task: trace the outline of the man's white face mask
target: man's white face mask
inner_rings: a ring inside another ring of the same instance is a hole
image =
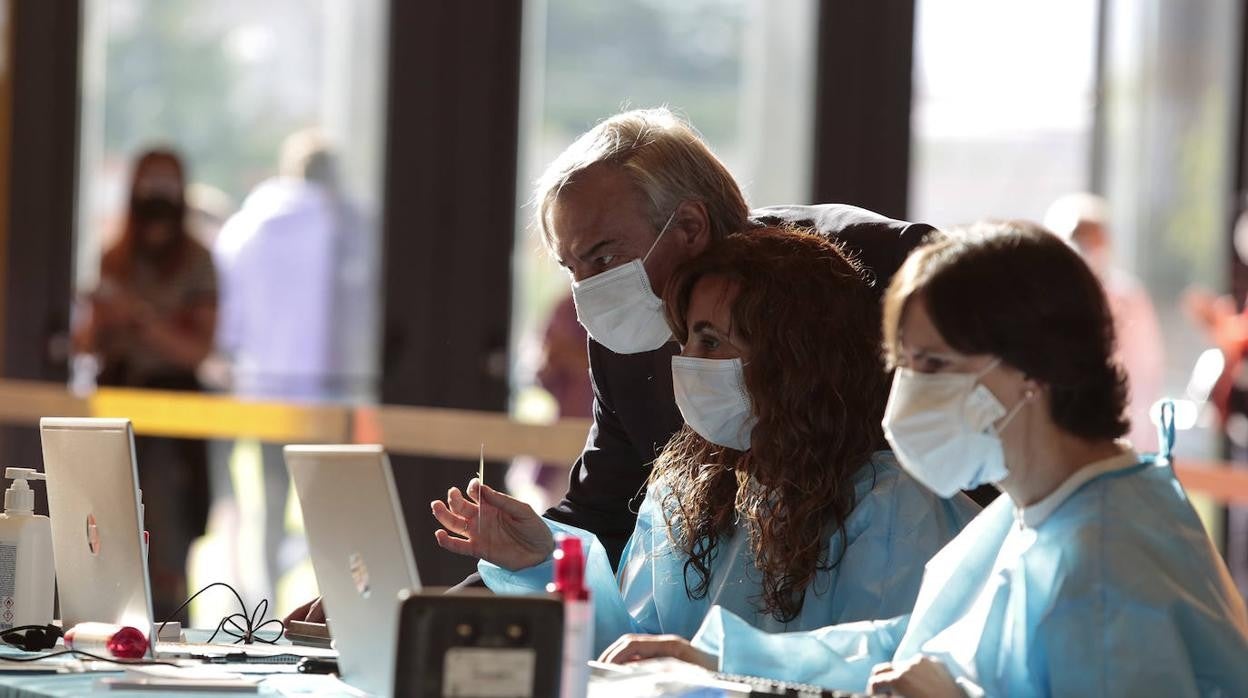
[[[709,359],[677,356],[672,359],[673,381],[676,403],[686,423],[700,436],[713,444],[742,451],[749,450],[752,431],[757,422],[744,380],[742,359]]]
[[[572,293],[578,319],[591,338],[613,352],[621,354],[633,354],[659,349],[672,338],[664,314],[662,300],[654,294],[644,264],[676,216],[674,211],[644,256],[579,282],[572,282]]]
[[[979,380],[1000,363],[999,358],[978,374],[922,374],[907,368],[897,368],[883,421],[885,435],[900,463],[914,478],[940,496],[949,498],[959,491],[1001,481],[1008,475],[1000,433],[1027,402],[1026,397],[1008,411]]]

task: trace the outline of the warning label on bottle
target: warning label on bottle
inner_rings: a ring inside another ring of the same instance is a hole
[[[17,544],[7,541],[0,541],[0,631],[11,629],[14,625],[15,611],[16,574],[17,568]]]

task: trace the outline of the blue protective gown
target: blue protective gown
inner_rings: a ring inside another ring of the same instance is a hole
[[[746,531],[740,527],[719,542],[719,553],[713,561],[709,590],[703,598],[690,599],[687,593],[684,574],[685,555],[669,541],[659,485],[652,485],[640,509],[636,527],[623,552],[617,578],[600,543],[586,531],[547,520],[552,532],[578,535],[588,547],[586,583],[591,592],[595,611],[595,648],[599,653],[624,633],[669,633],[691,638],[713,605],[728,609],[768,632],[808,630],[835,623],[894,615],[912,608],[927,560],[956,535],[978,511],[978,506],[962,495],[946,502],[925,489],[901,469],[890,452],[879,452],[855,476],[857,504],[846,522],[847,542],[839,535],[829,537],[829,559],[835,560],[844,547],[845,555],[834,569],[820,572],[805,594],[805,602],[797,619],[785,624],[758,610],[761,574],[754,565]],[[500,593],[528,593],[542,590],[552,578],[553,562],[549,561],[514,573],[482,561],[478,568],[488,588]]]
[[[1083,482],[1072,482],[1058,502],[1047,499],[1019,512],[1008,497],[1000,497],[930,561],[913,612],[889,620],[838,625],[809,632],[768,635],[735,616],[732,608],[712,611],[693,644],[718,655],[724,671],[811,682],[845,690],[863,690],[873,665],[927,655],[942,660],[968,695],[1009,696],[1248,696],[1248,623],[1243,602],[1166,459],[1127,453]]]

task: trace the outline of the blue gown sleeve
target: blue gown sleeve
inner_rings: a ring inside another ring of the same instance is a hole
[[[826,627],[814,631],[787,633],[765,633],[728,611],[715,606],[692,641],[695,647],[719,657],[719,670],[731,674],[759,676],[785,681],[810,683],[846,691],[863,691],[873,666],[891,660],[909,621],[909,614],[882,621],[861,621]]]
[[[633,632],[659,632],[659,630],[642,627],[634,620],[621,594],[619,583],[614,574],[606,551],[594,535],[581,529],[543,518],[553,534],[563,533],[576,536],[582,540],[583,549],[587,551],[585,584],[590,593],[595,615],[594,648],[595,657],[622,635]],[[526,594],[543,592],[553,577],[553,559],[549,558],[540,564],[520,570],[510,571],[483,560],[478,562],[478,570],[488,588],[499,594]],[[636,531],[625,547],[623,560],[629,560],[637,536]]]

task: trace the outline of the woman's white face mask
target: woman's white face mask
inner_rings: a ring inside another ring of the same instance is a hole
[[[1008,411],[990,390],[978,380],[1000,364],[999,358],[982,371],[974,374],[935,373],[931,374],[919,373],[907,368],[897,368],[883,421],[885,435],[902,466],[917,480],[942,497],[951,497],[959,491],[1001,481],[1008,475],[1000,433],[1028,401],[1026,397]]]
[[[700,436],[713,444],[742,451],[749,450],[751,433],[757,422],[744,380],[742,359],[711,359],[677,356],[672,359],[673,382],[676,402],[685,421]]]
[[[591,338],[611,351],[620,354],[633,354],[659,349],[672,338],[664,313],[662,300],[654,294],[644,264],[667,230],[677,212],[673,212],[644,256],[579,282],[572,282],[572,293],[578,319]]]

